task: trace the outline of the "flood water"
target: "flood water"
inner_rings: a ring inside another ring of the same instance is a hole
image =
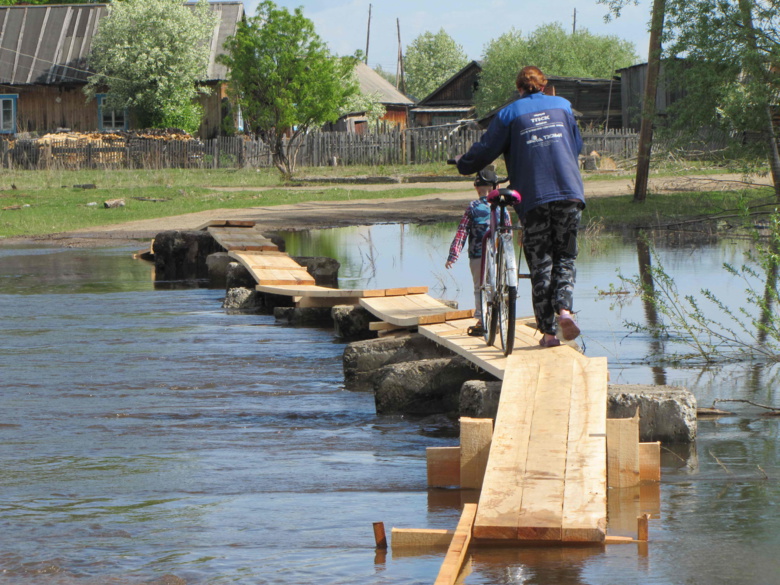
[[[371,523],[402,527],[455,528],[461,504],[474,494],[426,489],[425,447],[456,445],[457,439],[435,433],[436,421],[376,415],[372,395],[344,391],[341,358],[344,346],[326,329],[282,327],[267,315],[227,315],[220,307],[221,289],[155,289],[150,264],[131,259],[131,250],[0,249],[0,481],[0,583],[85,584],[421,584],[434,582],[444,553],[376,555]],[[644,495],[641,510],[632,491],[610,499],[610,533],[630,535],[639,511],[651,511],[650,544],[571,549],[474,550],[465,584],[780,584],[780,471],[778,418],[763,417],[756,408],[735,404],[735,415],[699,422],[699,438],[693,449],[664,453],[661,493]],[[609,357],[612,383],[664,383],[688,386],[705,407],[717,398],[743,398],[778,406],[775,369],[741,364],[718,369],[654,369],[645,362],[652,341],[626,332],[622,321],[644,319],[642,304],[632,297],[620,307],[602,292],[617,281],[616,269],[629,276],[637,272],[637,248],[633,241],[613,238],[593,250],[586,242],[580,259],[577,302],[587,355]],[[473,304],[465,260],[449,273],[442,267],[455,226],[379,226],[289,234],[291,253],[333,256],[342,262],[341,287],[429,285],[436,296],[458,299],[464,309]],[[745,243],[723,241],[713,244],[662,248],[659,254],[683,291],[712,288],[738,304],[742,288],[726,279],[721,263],[740,263]],[[530,315],[530,306],[522,290],[518,314]]]

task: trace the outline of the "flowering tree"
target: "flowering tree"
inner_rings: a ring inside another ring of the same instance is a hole
[[[406,78],[406,86],[409,94],[420,100],[427,96],[461,69],[468,63],[468,59],[462,48],[443,28],[438,33],[424,32],[416,38],[407,46],[404,58],[404,67]]]
[[[186,6],[179,0],[125,0],[108,5],[108,15],[101,21],[93,43],[88,65],[95,71],[84,91],[92,98],[98,93],[106,93],[106,106],[112,109],[130,109],[142,127],[176,127],[191,132],[197,131],[201,121],[202,108],[194,101],[198,94],[208,91],[195,84],[206,77],[210,51],[209,40],[219,17],[210,10],[207,0],[199,0],[196,6]]]

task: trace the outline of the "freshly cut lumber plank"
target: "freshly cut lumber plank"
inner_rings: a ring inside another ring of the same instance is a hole
[[[429,317],[433,315],[445,315],[450,308],[425,294],[417,294],[401,296],[390,296],[371,298],[362,298],[360,304],[370,312],[382,320],[400,326],[413,326],[418,325],[421,317]]]
[[[632,487],[640,484],[639,447],[639,413],[632,418],[624,419],[607,419],[607,476],[608,486],[616,488]]]
[[[391,545],[394,550],[397,548],[420,547],[449,547],[455,534],[453,530],[439,529],[404,529],[392,527],[391,532]]]
[[[661,442],[647,442],[645,443],[639,443],[639,467],[640,481],[653,481],[657,482],[661,480],[660,458],[661,450]]]
[[[460,447],[457,446],[453,447],[426,447],[427,478],[427,483],[428,487],[441,487],[460,486],[461,462]]]
[[[388,323],[381,321],[377,322],[369,322],[369,331],[390,331],[408,329],[404,326],[399,326]]]
[[[420,326],[417,332],[468,359],[484,370],[500,379],[504,377],[504,366],[506,359],[501,350],[486,345],[484,338],[467,336],[466,330],[469,326],[474,325],[474,319],[464,319],[436,324]]]
[[[516,353],[506,358],[506,366],[488,461],[474,527],[474,537],[481,539],[517,539],[517,526],[522,503],[524,477],[531,432],[532,411],[536,393],[539,365],[526,360]]]
[[[562,529],[564,541],[578,542],[585,541],[602,541],[606,534],[607,502],[606,463],[606,424],[607,380],[607,358],[593,358],[582,367],[581,373],[572,389],[572,400],[570,414],[568,448]]]
[[[571,389],[575,381],[576,360],[566,360],[552,352],[541,350],[535,358],[539,366],[538,376],[534,382],[536,386],[522,492],[522,505],[517,522],[517,538],[521,540],[562,540],[562,523],[571,400]]]
[[[460,488],[481,489],[492,439],[493,423],[492,419],[481,419],[466,417],[460,417]]]
[[[476,504],[465,504],[461,517],[434,585],[454,585],[457,579],[466,556],[471,539],[473,525],[477,509]]]

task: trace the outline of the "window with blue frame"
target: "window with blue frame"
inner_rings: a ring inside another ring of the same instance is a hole
[[[103,107],[107,96],[104,94],[97,94],[98,110],[99,131],[104,131],[127,130],[127,109],[119,110],[114,110]]]
[[[0,95],[0,134],[15,134],[17,130],[16,119],[18,94],[8,94],[6,95]]]

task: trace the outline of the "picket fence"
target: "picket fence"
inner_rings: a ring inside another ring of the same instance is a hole
[[[135,138],[127,142],[113,142],[97,140],[81,143],[66,139],[41,141],[32,140],[0,141],[0,160],[3,168],[32,169],[104,169],[121,168],[144,169],[183,168],[262,168],[273,166],[271,148],[263,140],[241,137],[222,137],[210,140],[168,140]],[[304,167],[370,165],[410,165],[441,162],[467,150],[484,132],[478,128],[458,127],[436,127],[361,134],[338,132],[314,132],[304,137],[298,150],[297,166]],[[620,159],[629,159],[636,156],[639,138],[633,131],[611,130],[607,132],[583,132],[584,154],[594,151]]]

